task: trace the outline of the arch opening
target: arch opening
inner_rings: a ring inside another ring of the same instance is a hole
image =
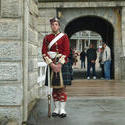
[[[111,56],[112,60],[111,65],[111,78],[114,79],[114,29],[111,23],[108,21],[100,17],[94,16],[83,16],[85,17],[80,17],[73,20],[68,23],[65,28],[64,31],[69,37],[70,39],[72,36],[72,35],[80,31],[90,31],[98,33],[102,37],[102,41],[106,43],[111,49]],[[72,42],[71,43],[72,45]]]

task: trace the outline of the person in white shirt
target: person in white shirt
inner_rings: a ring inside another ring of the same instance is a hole
[[[111,59],[111,49],[105,44],[107,43],[102,43],[102,45],[104,49],[103,56],[102,55],[102,60],[104,63],[104,70],[105,78],[106,80],[110,80],[110,73]]]

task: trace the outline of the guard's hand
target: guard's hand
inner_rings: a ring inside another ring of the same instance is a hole
[[[53,71],[56,72],[56,65],[53,63],[51,63],[50,66]]]
[[[60,63],[59,62],[56,66],[56,72],[60,72],[61,68],[62,68],[62,64]]]
[[[52,68],[53,72],[57,72],[55,73],[60,72],[61,68],[62,68],[62,64],[60,63],[57,64],[51,63],[50,66]]]

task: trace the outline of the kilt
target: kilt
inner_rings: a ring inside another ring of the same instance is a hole
[[[63,64],[62,67],[61,71],[62,69],[62,74],[63,82],[64,86],[69,85],[71,85],[71,74],[70,67],[71,69],[70,64],[71,63],[66,63],[68,64]],[[46,75],[45,85],[48,86],[48,69]],[[51,82],[51,85],[54,89],[54,85],[55,86],[60,86],[58,82],[58,85],[57,84],[56,82]],[[61,81],[59,79],[59,75],[58,74],[57,81]],[[52,71],[50,68],[51,72],[50,70],[50,77],[52,72]],[[55,77],[54,78],[55,80]],[[50,81],[51,81],[51,80],[50,79]]]
[[[71,70],[70,72],[71,69],[69,61],[68,63],[63,65],[62,68],[62,73],[64,85],[71,85]]]

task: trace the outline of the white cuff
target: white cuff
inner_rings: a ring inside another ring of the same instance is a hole
[[[47,64],[53,63],[52,62],[52,61],[49,57],[45,56],[44,58]]]
[[[60,63],[63,64],[65,63],[65,57],[67,57],[63,55],[59,60]]]

